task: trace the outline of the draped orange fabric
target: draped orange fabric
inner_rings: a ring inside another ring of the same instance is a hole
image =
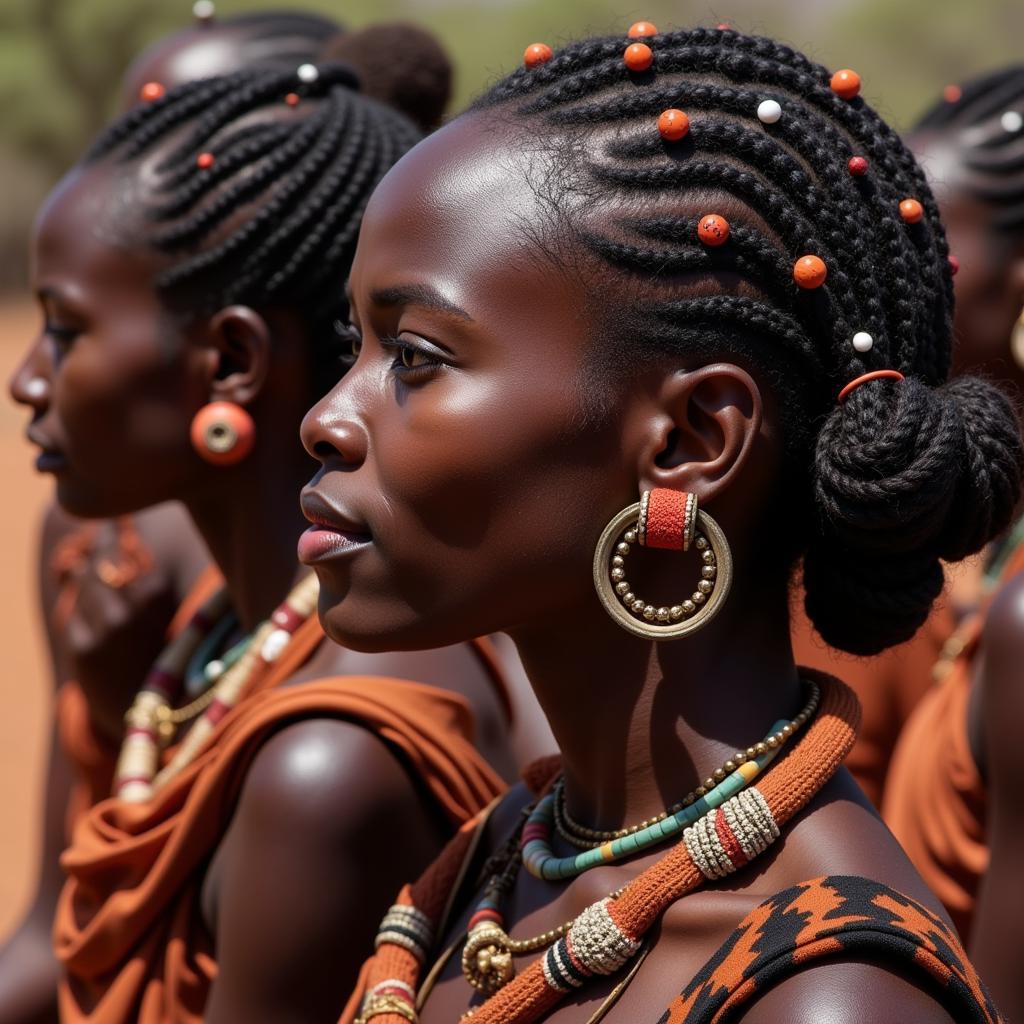
[[[912,640],[870,658],[858,658],[827,647],[806,617],[801,599],[792,617],[791,634],[796,663],[838,676],[854,690],[862,706],[862,722],[856,743],[845,764],[877,808],[881,807],[891,758],[903,726],[920,700],[928,693],[933,683],[932,669],[939,657],[943,643],[954,627],[953,615],[945,605],[937,606],[924,626]]]
[[[58,742],[72,769],[74,779],[65,815],[65,826],[69,840],[78,817],[110,794],[118,751],[98,736],[92,726],[87,698],[77,682],[70,680],[62,684],[57,695],[56,713]],[[200,574],[189,593],[182,602],[166,631],[169,641],[180,632],[199,608],[224,581],[216,567],[208,566]]]
[[[503,784],[472,745],[472,716],[463,698],[425,685],[375,677],[343,677],[281,687],[324,638],[315,616],[302,626],[280,660],[257,682],[256,691],[225,717],[196,760],[149,803],[135,806],[111,798],[95,806],[76,826],[73,842],[61,861],[69,877],[59,901],[54,932],[56,954],[68,973],[59,990],[61,1019],[67,1024],[199,1024],[217,966],[212,940],[200,915],[199,895],[206,864],[226,830],[248,766],[264,740],[285,721],[311,717],[339,717],[365,726],[395,748],[410,771],[420,778],[454,826],[467,821],[503,790]]]
[[[923,878],[945,906],[965,943],[969,942],[972,921],[980,880],[988,866],[989,854],[986,838],[987,796],[971,750],[968,735],[968,713],[973,668],[984,628],[984,612],[979,612],[960,629],[964,647],[944,679],[924,699],[906,725],[893,758],[882,811],[884,819]],[[1024,570],[1024,549],[1019,549],[1002,570],[1003,581]]]

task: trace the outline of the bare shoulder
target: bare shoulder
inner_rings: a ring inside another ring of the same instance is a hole
[[[863,877],[882,884],[916,901],[949,924],[949,919],[941,904],[928,887],[859,787],[846,770],[842,768],[812,802],[786,829],[785,840],[758,887],[769,893],[779,891],[797,882],[826,875],[839,875]]]
[[[809,967],[787,978],[758,997],[738,1019],[745,1024],[778,1024],[781,1020],[791,1024],[862,1024],[866,1021],[898,1021],[902,1024],[954,1024],[954,1018],[932,995],[893,968],[855,961],[842,961]]]

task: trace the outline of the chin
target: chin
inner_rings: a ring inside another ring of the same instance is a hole
[[[379,597],[370,603],[372,608],[360,602],[350,594],[342,595],[332,592],[321,575],[321,587],[318,603],[318,617],[324,631],[331,640],[347,649],[367,654],[436,649],[472,639],[476,634],[462,629],[452,628],[450,623],[432,622],[429,617],[416,613],[404,605],[390,610]]]

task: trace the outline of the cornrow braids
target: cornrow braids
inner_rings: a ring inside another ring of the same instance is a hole
[[[965,187],[973,196],[995,208],[994,227],[1012,234],[1024,233],[1024,65],[1016,65],[984,75],[964,84],[951,99],[944,99],[933,106],[914,127],[913,133],[939,135],[955,144],[966,174]]]
[[[843,99],[831,88],[829,72],[782,44],[728,30],[695,29],[648,37],[654,60],[649,72],[633,73],[624,64],[625,36],[568,45],[543,64],[521,68],[493,87],[471,109],[501,112],[551,149],[570,196],[586,196],[565,214],[576,241],[626,299],[610,303],[608,338],[630,340],[623,362],[668,353],[684,358],[736,356],[759,370],[777,396],[787,451],[778,501],[789,557],[803,553],[807,611],[827,643],[865,655],[908,639],[923,623],[944,582],[939,559],[957,560],[978,549],[1008,524],[1020,494],[1024,456],[1012,408],[1003,394],[976,379],[949,382],[953,288],[944,229],[924,175],[900,139],[861,98]],[[727,211],[732,230],[725,245],[706,246],[696,232],[701,215]],[[809,291],[794,283],[794,263],[806,254],[819,257],[827,267],[827,283]],[[686,111],[691,126],[682,140],[667,141],[658,134],[658,116],[671,107]],[[837,404],[838,391],[852,379],[879,368],[897,369],[906,381],[871,380]],[[899,204],[908,197],[919,201],[924,215],[915,223],[904,223]],[[766,99],[780,103],[782,118],[762,124],[757,107]],[[851,174],[847,161],[856,156],[868,159],[867,175]],[[866,353],[851,343],[863,331],[873,339]]]
[[[113,124],[97,141],[84,159],[87,164],[108,158],[130,166],[155,153],[156,183],[146,187],[146,214],[154,229],[149,243],[173,259],[156,283],[170,301],[193,313],[207,313],[231,304],[288,306],[300,312],[311,331],[316,356],[321,337],[333,352],[336,321],[347,315],[344,287],[364,207],[377,181],[420,137],[420,131],[400,112],[359,92],[356,77],[345,64],[320,64],[315,82],[300,82],[295,70],[248,70],[179,85],[157,101],[137,107]],[[206,167],[196,164],[202,154],[210,154],[214,161]],[[295,107],[285,103],[290,92],[301,98]]]

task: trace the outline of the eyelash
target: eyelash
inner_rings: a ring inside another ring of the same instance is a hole
[[[73,343],[78,332],[70,328],[62,328],[48,323],[44,325],[44,331],[46,335],[54,339],[61,348],[68,348]]]
[[[446,364],[427,350],[410,344],[395,336],[383,336],[378,340],[382,348],[396,353],[391,369],[401,378],[408,383],[413,383],[420,379],[431,375]],[[353,325],[346,325],[345,332],[351,343],[351,350],[340,358],[349,367],[353,366],[362,346],[362,337]],[[419,357],[422,361],[419,365],[411,366],[406,364],[404,360],[410,357],[414,358]]]

